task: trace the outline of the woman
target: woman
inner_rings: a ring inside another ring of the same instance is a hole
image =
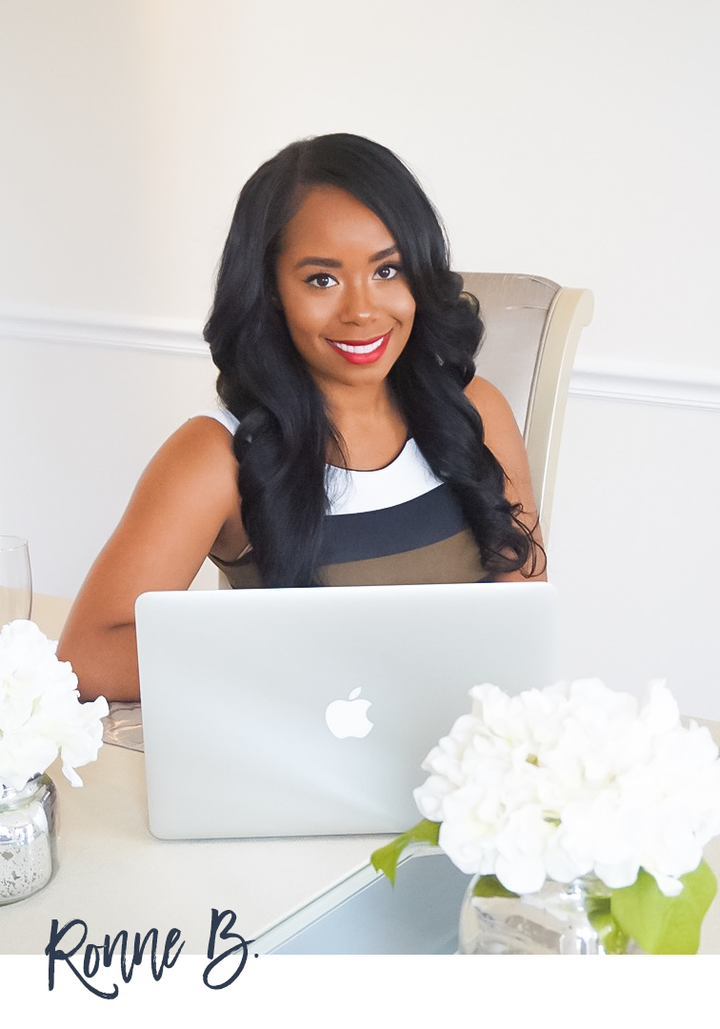
[[[463,293],[461,277],[450,271],[447,244],[437,216],[412,174],[389,150],[360,136],[335,134],[293,143],[261,167],[242,189],[221,261],[214,304],[205,332],[219,373],[217,390],[225,411],[192,418],[167,441],[145,471],[120,524],[93,567],[72,609],[58,652],[74,665],[84,698],[135,699],[139,694],[133,608],[141,591],[187,589],[208,554],[236,586],[303,586],[342,583],[462,581],[545,578],[543,553],[524,446],[511,411],[497,389],[474,375],[473,358],[483,332],[475,299]]]

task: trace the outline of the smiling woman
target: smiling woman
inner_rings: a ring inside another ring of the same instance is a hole
[[[402,269],[399,251],[384,223],[362,203],[343,190],[333,186],[319,186],[311,190],[298,211],[286,226],[276,271],[278,293],[292,340],[326,395],[332,396],[340,385],[377,390],[404,349],[412,330],[416,304]],[[335,405],[340,418],[344,407],[341,399]],[[344,367],[345,363],[364,370],[362,374]]]
[[[224,571],[234,587],[482,581],[545,577],[543,554],[524,447],[510,408],[495,388],[474,375],[474,356],[483,332],[476,299],[462,292],[462,278],[450,270],[446,241],[438,217],[412,174],[390,150],[359,136],[336,134],[293,143],[259,168],[241,191],[220,265],[214,303],[205,333],[215,362],[222,410],[190,419],[160,450],[142,477],[120,525],[94,565],[70,615],[58,652],[75,667],[83,695],[132,700],[138,693],[133,613],[135,598],[146,590],[186,589],[207,555]]]

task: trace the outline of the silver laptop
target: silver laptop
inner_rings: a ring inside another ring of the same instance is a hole
[[[411,791],[427,778],[420,766],[430,749],[472,705],[467,691],[476,683],[491,682],[512,693],[554,682],[554,587],[544,583],[413,585],[164,592],[146,593],[137,598],[136,615],[150,829],[162,839],[219,838],[398,833],[420,819]]]

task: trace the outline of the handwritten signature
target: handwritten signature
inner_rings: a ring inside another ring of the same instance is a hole
[[[60,928],[58,919],[52,919],[50,937],[45,953],[48,957],[48,984],[50,992],[54,989],[57,964],[64,963],[83,986],[93,994],[104,999],[116,999],[119,993],[119,986],[114,982],[111,991],[102,990],[91,982],[102,968],[110,968],[113,960],[117,956],[122,980],[126,983],[130,982],[134,970],[148,956],[152,977],[159,982],[165,970],[173,967],[184,946],[180,930],[174,927],[168,931],[161,945],[159,929],[152,928],[142,937],[137,931],[131,939],[129,931],[120,930],[111,942],[109,935],[105,935],[102,945],[87,942],[88,926],[82,919],[73,919]],[[235,913],[229,909],[221,912],[213,907],[207,949],[208,963],[203,972],[203,983],[211,989],[222,989],[231,985],[245,968],[252,940],[246,940],[238,933],[232,932],[236,919]],[[218,942],[225,943],[230,941],[232,945],[217,953]]]

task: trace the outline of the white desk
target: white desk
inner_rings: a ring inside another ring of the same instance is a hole
[[[147,828],[144,754],[105,744],[97,761],[78,770],[85,784],[80,790],[69,786],[57,764],[49,770],[59,790],[59,872],[47,887],[24,901],[0,908],[0,954],[42,954],[48,942],[52,918],[61,926],[76,917],[88,924],[88,941],[101,944],[106,933],[112,938],[122,929],[143,934],[156,927],[162,940],[172,927],[180,930],[186,954],[206,954],[212,908],[234,911],[237,919],[233,930],[250,940],[368,864],[370,854],[390,837],[357,837],[240,841],[158,841]],[[701,953],[720,954],[720,897],[716,897],[702,929]],[[720,879],[720,841],[719,837],[706,848],[706,858]],[[720,740],[720,723],[707,723],[716,740]],[[53,597],[47,614],[63,615]]]
[[[88,923],[88,942],[101,943],[106,932],[112,938],[122,929],[143,933],[157,927],[162,940],[171,928],[180,928],[187,955],[206,953],[212,908],[233,910],[238,917],[233,930],[250,939],[367,863],[371,852],[389,837],[351,837],[242,841],[161,841],[154,838],[147,827],[143,754],[105,744],[94,763],[79,769],[85,786],[75,789],[65,780],[56,764],[50,771],[58,789],[60,835],[58,873],[47,887],[28,899],[0,908],[0,954],[41,954],[47,945],[53,917],[62,925],[76,917]]]
[[[150,834],[147,824],[143,754],[105,744],[96,763],[79,769],[85,785],[80,790],[69,786],[56,764],[50,771],[58,787],[60,823],[59,870],[52,882],[37,894],[21,902],[0,908],[0,954],[42,954],[48,942],[53,917],[62,925],[77,917],[88,925],[88,941],[101,944],[106,933],[112,938],[122,929],[143,934],[156,927],[162,940],[171,928],[180,929],[187,955],[206,953],[212,908],[233,910],[237,917],[234,930],[250,940],[367,864],[371,852],[389,837],[348,837],[244,841],[159,841]],[[701,953],[720,953],[720,898],[716,898],[703,927]],[[720,871],[720,837],[707,848],[706,856],[717,875]],[[711,727],[720,734],[720,724]]]
[[[58,762],[49,771],[58,789],[59,833],[59,870],[51,883],[37,894],[21,902],[0,908],[0,954],[42,954],[47,945],[53,917],[61,924],[78,917],[88,924],[88,941],[101,943],[106,933],[113,938],[122,928],[133,934],[157,927],[162,938],[172,927],[181,929],[186,954],[206,953],[212,908],[236,912],[235,931],[250,939],[368,863],[370,853],[390,837],[351,837],[246,841],[158,841],[147,828],[144,754],[105,744],[96,761],[78,770],[85,785],[75,790],[63,776]],[[57,639],[71,602],[60,598],[35,595],[33,618],[50,638]]]

